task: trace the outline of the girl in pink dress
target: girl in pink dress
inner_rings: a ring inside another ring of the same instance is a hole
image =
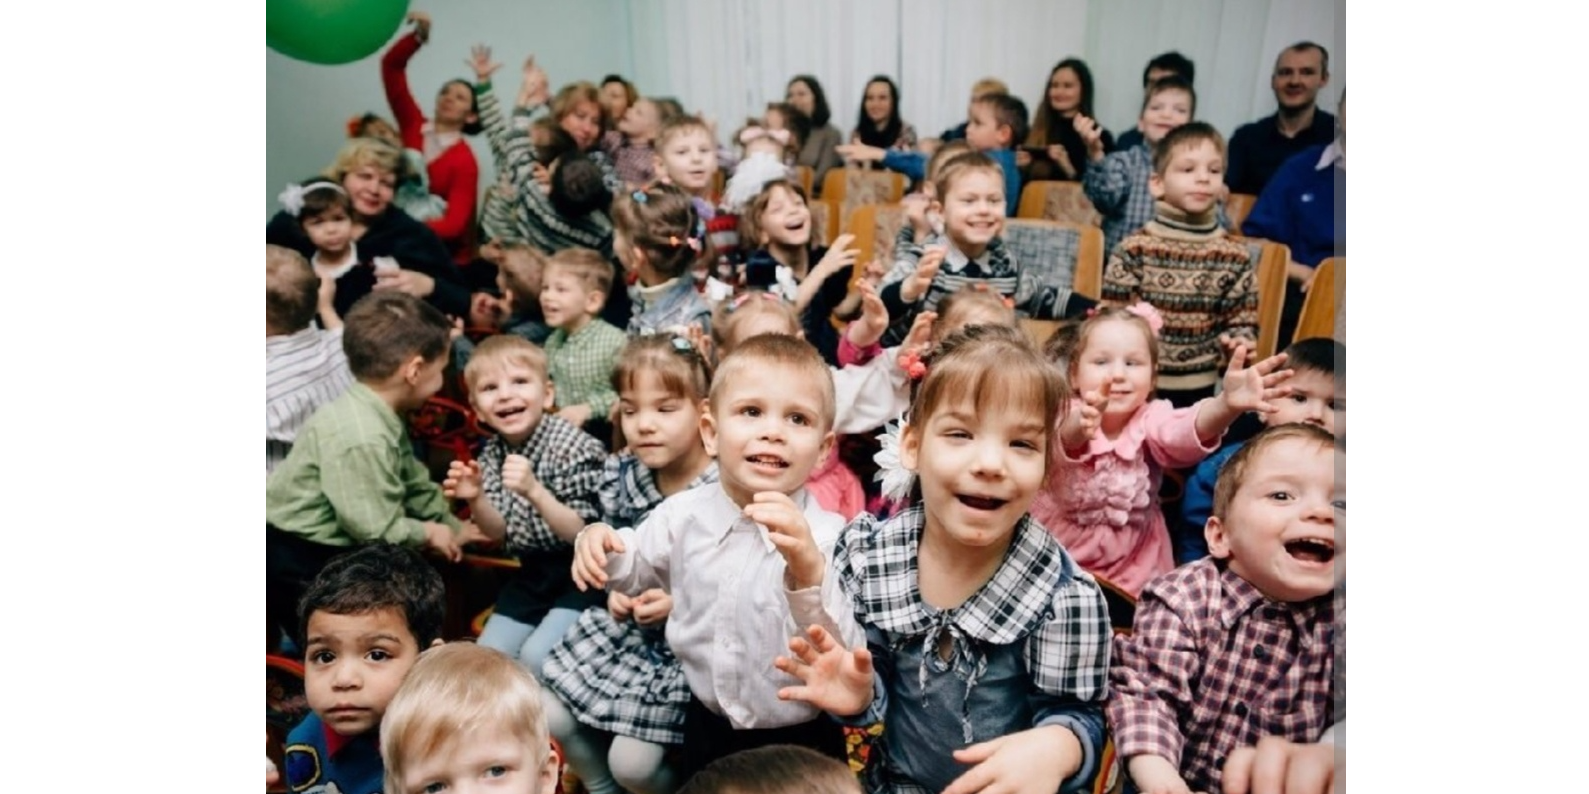
[[[1216,450],[1227,428],[1246,411],[1273,412],[1270,401],[1287,395],[1291,387],[1282,385],[1293,373],[1283,369],[1284,353],[1245,367],[1248,353],[1244,344],[1232,350],[1221,393],[1179,410],[1165,400],[1151,400],[1158,361],[1157,333],[1163,321],[1150,305],[1143,302],[1131,307],[1099,309],[1080,325],[1064,357],[1073,396],[1059,420],[1060,443],[1053,447],[1050,481],[1033,501],[1032,514],[1060,541],[1082,567],[1136,596],[1150,579],[1173,568],[1170,538],[1157,497],[1163,470],[1191,467]]]

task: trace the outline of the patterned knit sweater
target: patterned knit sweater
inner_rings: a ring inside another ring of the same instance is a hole
[[[1209,387],[1219,380],[1224,353],[1217,338],[1226,331],[1254,346],[1257,338],[1258,298],[1255,273],[1248,244],[1227,238],[1213,211],[1192,217],[1162,201],[1157,201],[1155,218],[1114,248],[1105,269],[1102,298],[1107,303],[1130,303],[1141,300],[1153,305],[1164,318],[1157,385],[1160,389],[1189,390]]]

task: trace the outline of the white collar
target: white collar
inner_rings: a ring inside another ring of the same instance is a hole
[[[1337,163],[1344,171],[1345,165],[1345,156],[1344,149],[1337,138],[1325,148],[1314,170],[1322,170]]]
[[[713,523],[709,524],[718,534],[717,545],[721,545],[736,531],[754,531],[767,553],[771,554],[777,552],[777,547],[770,539],[769,532],[764,525],[752,521],[745,516],[742,509],[734,503],[719,479],[717,484],[709,486],[716,491],[707,508],[707,520]],[[810,499],[804,486],[790,496],[797,508],[809,519],[808,509],[810,505]]]
[[[355,243],[350,243],[348,256],[343,264],[337,265],[328,265],[322,262],[318,250],[311,258],[311,265],[317,276],[334,280],[338,279],[352,269],[359,262]]]

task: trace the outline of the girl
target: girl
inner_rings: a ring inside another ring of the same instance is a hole
[[[747,287],[771,290],[790,302],[802,318],[801,325],[806,339],[818,349],[830,366],[837,365],[838,333],[832,323],[832,316],[853,316],[859,306],[860,295],[850,289],[854,265],[860,251],[850,246],[855,236],[842,234],[829,249],[812,245],[812,218],[803,189],[785,178],[768,182],[750,202],[740,219],[740,238],[754,248],[747,258],[744,281]]]
[[[712,190],[720,159],[712,128],[698,116],[682,115],[671,119],[663,125],[656,142],[655,166],[660,181],[678,188],[690,197],[714,250],[714,256],[700,258],[690,272],[691,279],[698,289],[706,289],[709,277],[714,276],[722,282],[732,284],[737,262],[737,220],[731,216],[719,217]]]
[[[814,190],[819,196],[825,174],[833,167],[842,165],[842,160],[836,149],[842,139],[841,134],[831,123],[831,112],[822,87],[815,77],[810,75],[798,75],[791,80],[787,87],[785,101],[810,120],[810,134],[802,137],[803,144],[796,164],[812,168],[814,176]]]
[[[682,189],[670,185],[657,185],[621,195],[613,202],[613,248],[630,281],[629,295],[633,312],[626,329],[630,335],[660,333],[687,335],[690,326],[708,334],[711,329],[711,310],[696,288],[691,274],[696,262],[707,256],[706,227],[692,198]]]
[[[762,125],[771,130],[784,130],[789,132],[791,136],[790,146],[795,153],[785,162],[792,167],[798,164],[798,154],[803,150],[804,142],[810,135],[810,118],[786,102],[767,103],[762,121]]]
[[[732,176],[726,184],[722,202],[725,211],[737,214],[769,183],[775,180],[787,180],[791,173],[788,164],[796,150],[792,135],[786,130],[768,128],[758,121],[752,119],[735,136],[741,148],[740,158]]]
[[[788,643],[792,654],[775,660],[775,666],[803,683],[780,691],[779,698],[812,703],[848,724],[884,723],[880,751],[868,769],[868,791],[992,790],[1030,792],[1076,791],[1098,774],[1105,737],[1103,713],[1111,632],[1101,589],[1026,510],[1044,482],[1054,417],[1067,397],[1061,377],[1018,330],[995,326],[971,326],[946,338],[928,361],[902,436],[901,461],[915,475],[915,506],[884,522],[864,513],[844,529],[828,567],[808,537],[774,539],[789,561],[792,582],[842,588],[855,602],[855,614],[827,616],[842,633],[851,619],[866,629],[866,648],[844,649],[818,624]]]
[[[474,228],[479,178],[478,164],[465,136],[475,136],[481,129],[478,104],[467,80],[451,80],[445,83],[437,97],[433,118],[427,121],[411,93],[406,74],[406,66],[411,58],[428,39],[431,26],[429,14],[411,11],[407,19],[414,24],[413,32],[399,39],[383,57],[381,65],[382,82],[389,103],[397,122],[403,148],[422,154],[430,192],[441,198],[442,213],[433,217],[420,217],[442,240],[459,266],[468,266],[475,258]],[[429,205],[424,211],[429,214],[437,207]]]
[[[662,627],[672,603],[666,592],[655,588],[632,599],[616,592],[608,595],[608,606],[588,609],[552,651],[546,666],[546,691],[543,698],[551,732],[567,753],[569,764],[591,794],[614,794],[622,789],[639,794],[671,794],[678,782],[663,757],[669,747],[682,743],[685,712],[690,697],[680,664],[669,649]],[[681,336],[654,335],[629,341],[613,373],[613,385],[619,396],[619,433],[629,451],[608,458],[600,493],[603,522],[615,527],[636,527],[668,496],[717,480],[717,465],[707,453],[700,436],[701,408],[708,395],[710,377],[706,360]]]
[[[1247,410],[1274,412],[1271,402],[1288,394],[1292,387],[1281,385],[1293,372],[1280,369],[1287,357],[1282,353],[1244,369],[1248,349],[1237,347],[1224,376],[1222,393],[1177,410],[1166,400],[1152,400],[1159,354],[1157,332],[1162,320],[1151,306],[1141,302],[1129,308],[1110,307],[1096,312],[1078,326],[1071,350],[1060,351],[1067,362],[1069,382],[1079,396],[1057,420],[1060,443],[1049,452],[1054,475],[1033,505],[1032,512],[1075,557],[1080,566],[1136,595],[1150,579],[1173,568],[1171,541],[1157,497],[1163,470],[1192,467],[1217,450],[1226,429]]]
[[[615,123],[615,129],[604,134],[601,143],[602,149],[612,161],[618,177],[629,190],[640,189],[655,179],[655,151],[653,144],[665,119],[659,104],[648,98],[641,98],[631,103]]]
[[[1115,146],[1113,135],[1093,122],[1093,78],[1085,62],[1076,58],[1067,58],[1056,65],[1051,72],[1045,90],[1045,101],[1034,110],[1029,135],[1017,155],[1017,163],[1022,169],[1023,182],[1039,180],[1061,180],[1080,181],[1089,163],[1087,142],[1082,137],[1082,130],[1096,133],[1105,153],[1113,151]]]
[[[917,136],[912,126],[903,122],[899,110],[899,89],[888,76],[879,75],[872,78],[865,87],[856,125],[850,136],[849,142],[885,149],[909,151],[916,149]]]
[[[316,275],[323,281],[334,281],[347,273],[359,263],[356,247],[352,234],[352,208],[348,193],[339,185],[326,179],[315,179],[301,185],[290,185],[278,198],[285,211],[296,219],[300,228],[315,248],[309,261]],[[347,307],[341,307],[337,314],[345,313]]]

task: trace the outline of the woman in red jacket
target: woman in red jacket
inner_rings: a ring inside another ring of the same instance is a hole
[[[446,82],[438,95],[433,118],[427,122],[409,87],[405,70],[409,60],[428,39],[431,22],[428,14],[416,11],[407,15],[415,30],[397,41],[382,59],[382,81],[389,104],[396,119],[404,147],[422,152],[425,158],[430,192],[446,200],[446,209],[443,215],[425,222],[441,239],[456,264],[463,266],[474,260],[474,232],[479,176],[479,168],[472,150],[463,136],[477,134],[481,129],[472,85],[464,79]]]

